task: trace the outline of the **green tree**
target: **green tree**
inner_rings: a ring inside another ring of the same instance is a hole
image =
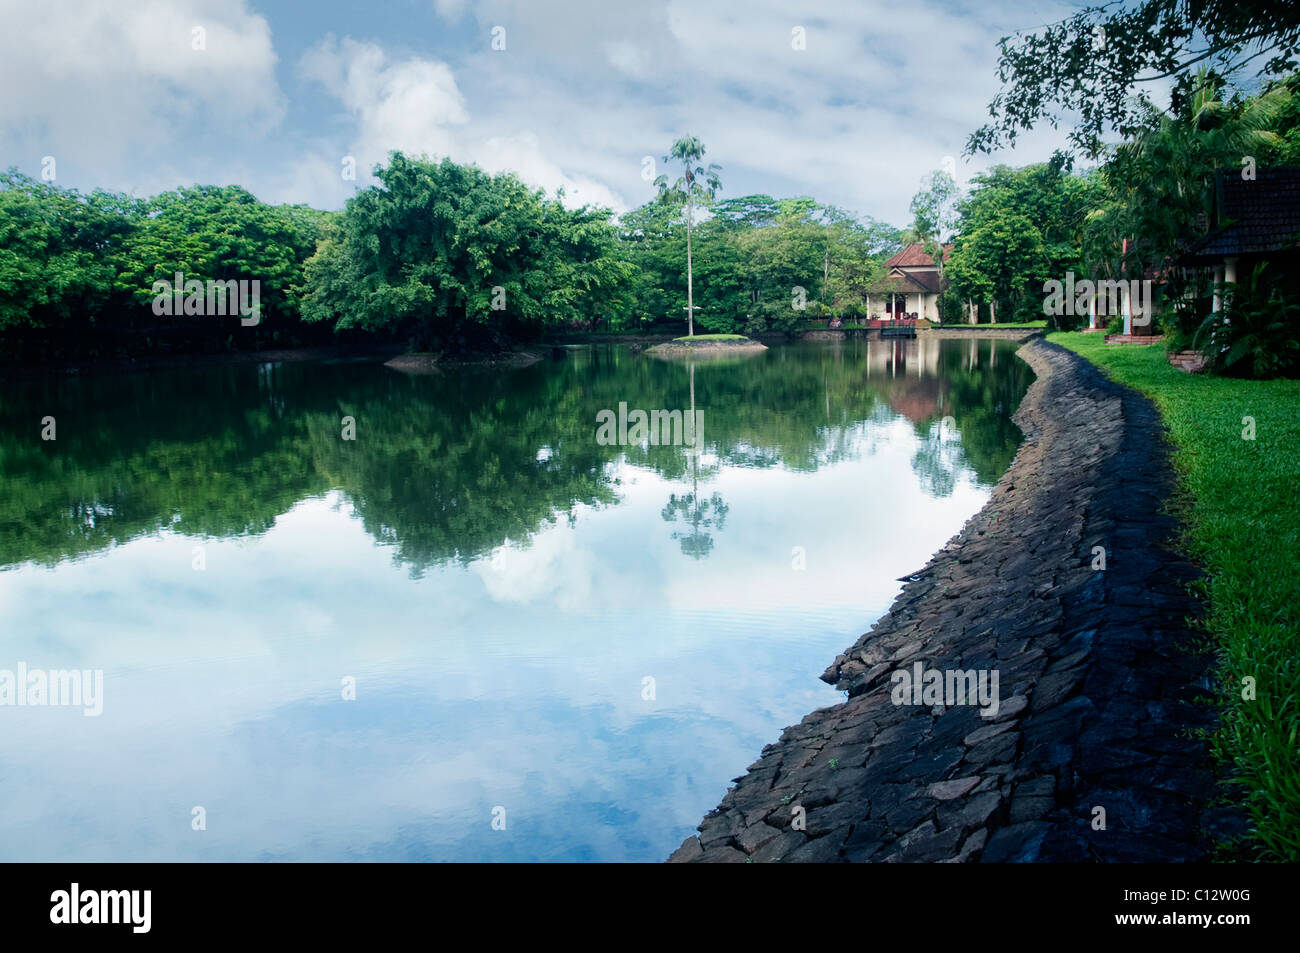
[[[1277,86],[1257,96],[1233,96],[1220,78],[1202,69],[1188,95],[1176,97],[1168,111],[1149,108],[1146,126],[1128,140],[1111,149],[1105,169],[1106,198],[1089,223],[1089,263],[1097,272],[1141,274],[1147,268],[1160,267],[1206,233],[1214,196],[1216,176],[1223,170],[1240,170],[1243,156],[1262,161],[1287,154],[1280,123],[1295,104],[1287,86]]]
[[[162,193],[146,202],[140,222],[126,234],[112,256],[114,292],[132,305],[132,315],[146,326],[159,324],[152,312],[155,280],[173,281],[177,272],[202,281],[258,280],[262,321],[251,331],[254,338],[275,340],[292,335],[299,319],[298,298],[293,292],[302,283],[304,261],[313,254],[330,214],[302,206],[269,206],[239,186],[199,186]],[[203,320],[211,327],[238,326],[238,317],[216,323],[210,315]],[[183,326],[193,322],[193,318],[176,317],[171,323]]]
[[[966,152],[989,151],[1014,144],[1018,134],[1044,121],[1052,126],[1072,120],[1071,143],[1091,157],[1101,154],[1104,135],[1111,129],[1128,138],[1146,127],[1150,102],[1137,91],[1139,84],[1175,79],[1175,92],[1185,94],[1197,84],[1196,70],[1207,65],[1219,76],[1230,76],[1254,62],[1259,76],[1293,71],[1300,46],[1300,6],[1268,0],[1142,0],[1134,5],[1107,3],[1087,7],[1055,23],[1000,39],[999,74],[1004,86],[988,107],[993,120],[971,134]]]
[[[1020,319],[1041,318],[1042,284],[1048,277],[1063,280],[1068,272],[1082,272],[1081,245],[1088,220],[1102,193],[1095,175],[1079,176],[1067,170],[1061,156],[1052,161],[1014,169],[1001,165],[974,177],[971,193],[960,203],[959,233],[945,272],[957,294],[971,301],[990,301],[994,306],[1006,305]]]
[[[663,158],[664,163],[681,163],[682,175],[670,183],[668,175],[661,175],[654,181],[661,201],[673,207],[684,207],[686,228],[687,278],[687,299],[688,335],[693,335],[694,321],[692,243],[693,216],[695,204],[709,205],[721,187],[719,176],[720,166],[712,163],[706,167],[701,164],[706,149],[703,143],[696,137],[682,137],[674,143],[668,155]]]
[[[922,189],[911,199],[910,210],[913,215],[913,241],[932,246],[941,245],[951,234],[957,220],[957,205],[960,198],[960,191],[954,178],[945,170],[935,170],[922,183]]]
[[[129,197],[97,191],[88,196],[37,181],[12,169],[0,174],[0,331],[23,328],[30,338],[53,341],[60,336],[70,338],[108,306],[114,277],[113,248],[140,223],[143,203]]]
[[[602,307],[612,307],[630,273],[630,266],[618,253],[608,210],[585,206],[575,210],[528,188],[514,174],[490,175],[476,167],[409,157],[394,151],[387,166],[375,169],[379,183],[349,200],[337,232],[329,234],[307,267],[303,314],[310,321],[329,321],[337,331],[356,328],[403,337],[417,346],[439,346],[453,350],[503,346],[513,335],[533,334],[546,325],[591,321]]]

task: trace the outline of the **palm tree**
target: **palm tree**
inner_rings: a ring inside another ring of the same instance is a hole
[[[1136,246],[1139,270],[1144,263],[1157,265],[1203,234],[1207,227],[1218,172],[1227,169],[1239,169],[1242,157],[1267,155],[1283,141],[1275,130],[1278,118],[1290,99],[1283,87],[1239,100],[1227,99],[1224,79],[1203,68],[1195,76],[1186,94],[1168,111],[1152,110],[1149,128],[1117,148],[1110,167],[1112,185],[1120,195],[1121,234],[1142,239]]]
[[[669,154],[662,159],[666,163],[681,162],[683,175],[670,184],[667,175],[660,175],[655,181],[660,201],[673,206],[685,205],[687,233],[688,334],[693,337],[693,281],[692,240],[693,208],[695,203],[709,204],[721,187],[717,173],[721,167],[713,163],[706,167],[700,164],[705,152],[705,145],[696,137],[681,137],[674,143]]]

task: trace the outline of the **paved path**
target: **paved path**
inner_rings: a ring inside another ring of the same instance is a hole
[[[1213,779],[1205,746],[1187,731],[1213,726],[1213,711],[1205,702],[1207,658],[1192,653],[1187,620],[1197,610],[1185,587],[1197,572],[1166,545],[1177,523],[1159,510],[1174,491],[1168,448],[1156,410],[1142,395],[1109,381],[1084,359],[1037,338],[1018,352],[1038,374],[1015,417],[1027,438],[986,506],[908,583],[887,614],[822,676],[850,695],[785,730],[674,854],[670,861],[1149,861],[1202,859],[1206,850],[1200,830]],[[921,670],[998,672],[997,714],[986,718],[974,704],[894,704],[892,672]],[[1095,547],[1105,547],[1105,570],[1094,569]]]

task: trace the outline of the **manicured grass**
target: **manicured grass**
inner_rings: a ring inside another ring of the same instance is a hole
[[[1187,549],[1209,574],[1203,588],[1209,612],[1204,624],[1214,639],[1220,663],[1219,684],[1224,718],[1212,742],[1231,785],[1237,785],[1256,832],[1246,851],[1262,860],[1300,860],[1300,459],[1300,381],[1244,381],[1188,374],[1169,366],[1163,346],[1106,346],[1099,335],[1056,333],[1049,338],[1089,359],[1112,377],[1150,396],[1157,405],[1176,445],[1175,462],[1190,498],[1186,503]],[[1255,679],[1255,699],[1243,699],[1245,678]],[[1255,439],[1243,439],[1247,417],[1254,419]]]
[[[692,343],[706,341],[721,341],[748,340],[747,336],[736,334],[699,334],[691,336],[684,336],[673,339],[678,342]]]

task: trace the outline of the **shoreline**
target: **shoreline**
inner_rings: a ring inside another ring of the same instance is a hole
[[[546,351],[598,344],[644,345],[646,353],[674,356],[732,351],[736,353],[757,352],[774,343],[841,340],[847,336],[841,329],[810,329],[792,337],[779,333],[763,333],[740,343],[704,342],[694,345],[677,345],[672,335],[599,333],[547,342],[522,344],[519,349],[471,359],[443,358],[428,352],[406,352],[403,347],[381,346],[356,349],[339,345],[326,345],[212,353],[184,353],[115,358],[76,359],[35,364],[0,365],[0,373],[11,378],[33,378],[176,370],[274,362],[300,362],[330,360],[372,360],[407,373],[432,373],[441,367],[495,367],[509,369],[524,367],[543,359]],[[981,325],[976,326],[920,328],[918,334],[961,337],[975,335],[1020,340],[1042,333],[1042,329],[1015,329]]]
[[[141,372],[180,370],[267,363],[290,363],[331,360],[350,360],[382,362],[399,352],[392,348],[382,348],[358,350],[335,345],[245,351],[234,351],[204,354],[200,353],[143,356],[130,358],[107,358],[0,367],[0,374],[13,378],[68,377]]]
[[[1037,374],[1014,417],[1026,439],[985,505],[904,587],[886,614],[821,676],[850,695],[783,730],[668,860],[672,862],[822,862],[1193,861],[1207,858],[1218,822],[1231,825],[1234,811],[1210,812],[1215,783],[1208,745],[1193,733],[1217,722],[1204,681],[1213,659],[1194,650],[1197,637],[1185,621],[1201,611],[1186,587],[1200,573],[1172,547],[1179,523],[1164,508],[1177,494],[1169,447],[1159,415],[1147,397],[1109,380],[1086,360],[1042,339],[1035,329],[1005,329],[1034,337],[1016,352]],[[920,664],[926,669],[998,672],[998,711],[986,719],[975,705],[930,706],[891,703],[891,674]],[[1097,546],[1105,548],[1105,570],[1094,569]]]

